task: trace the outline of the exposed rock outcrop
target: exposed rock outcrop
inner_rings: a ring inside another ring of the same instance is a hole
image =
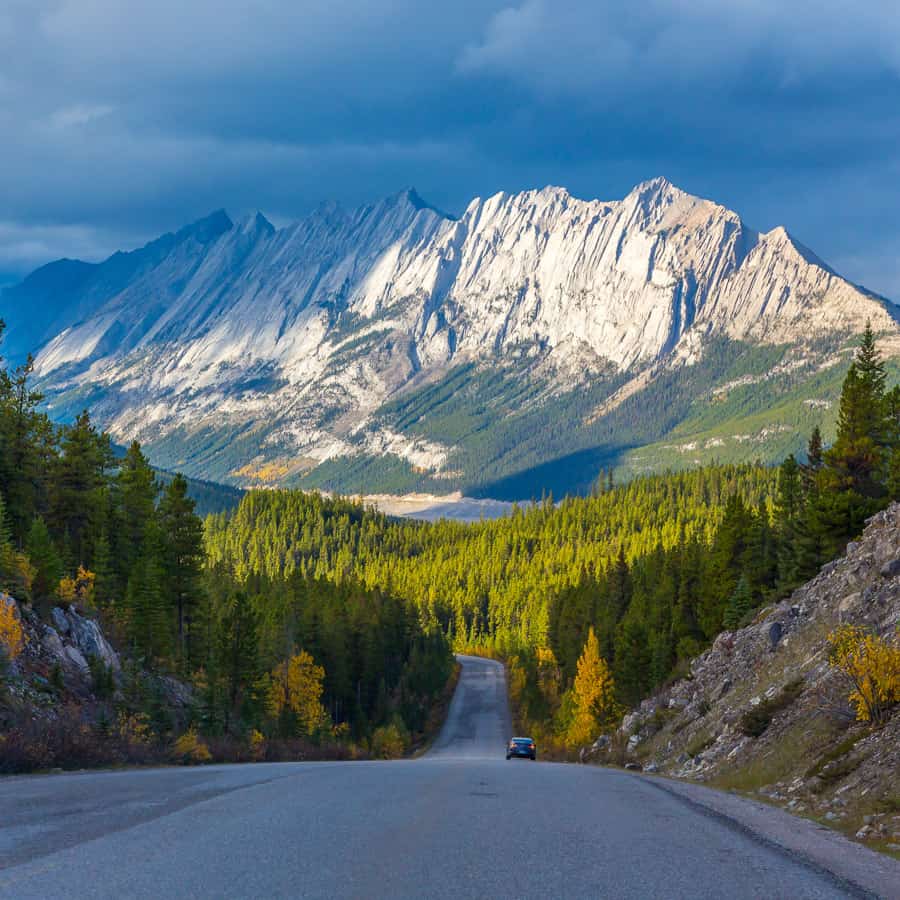
[[[753,792],[791,810],[820,818],[858,837],[900,845],[900,710],[879,730],[858,722],[848,700],[849,687],[828,661],[828,634],[841,623],[860,625],[891,641],[900,640],[900,504],[894,504],[870,520],[861,539],[849,545],[845,556],[825,566],[815,578],[794,592],[788,600],[762,611],[751,626],[719,635],[711,648],[693,661],[689,675],[647,701],[623,719],[616,739],[619,746],[626,744],[628,756],[643,762],[648,770]],[[588,754],[604,760],[603,752]]]

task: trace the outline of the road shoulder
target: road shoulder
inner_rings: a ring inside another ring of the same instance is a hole
[[[852,841],[839,833],[813,821],[795,816],[780,809],[746,798],[701,785],[650,775],[632,775],[680,799],[695,808],[721,819],[761,841],[773,845],[792,856],[828,873],[861,895],[900,900],[900,862]]]

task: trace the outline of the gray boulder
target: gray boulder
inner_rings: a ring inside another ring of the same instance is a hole
[[[87,660],[77,647],[67,644],[64,648],[64,660],[78,668],[82,673],[86,673],[89,668]]]
[[[60,635],[67,635],[70,630],[70,623],[65,611],[59,607],[54,607],[51,614],[55,627]]]
[[[54,610],[54,614],[58,611],[65,617],[69,627],[69,632],[68,636],[71,642],[86,659],[93,656],[115,671],[119,671],[121,667],[118,655],[106,639],[96,621],[82,617],[70,609],[68,611]]]

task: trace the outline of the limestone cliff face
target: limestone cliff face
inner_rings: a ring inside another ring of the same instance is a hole
[[[517,360],[541,360],[560,389],[570,388],[600,372],[626,372],[697,358],[707,337],[805,345],[860,331],[868,318],[879,332],[898,338],[897,308],[842,279],[780,228],[764,234],[749,229],[734,212],[657,179],[638,185],[621,201],[578,200],[560,187],[475,199],[457,220],[429,207],[411,190],[350,213],[328,204],[296,224],[277,230],[259,213],[236,225],[222,211],[147,246],[80,272],[64,298],[66,279],[54,277],[54,263],[3,295],[3,304],[38,304],[52,284],[59,332],[41,349],[35,369],[52,401],[75,402],[87,397],[96,416],[120,439],[156,440],[176,429],[234,427],[263,430],[284,450],[316,461],[355,451],[376,409],[412,384],[434,379],[462,361],[491,367]],[[364,438],[370,452],[408,456],[413,449],[379,434]],[[425,464],[437,472],[449,448],[438,448]]]

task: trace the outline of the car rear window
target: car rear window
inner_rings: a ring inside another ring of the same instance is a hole
[[[517,745],[529,745],[534,742],[528,738],[515,738],[514,741]]]

